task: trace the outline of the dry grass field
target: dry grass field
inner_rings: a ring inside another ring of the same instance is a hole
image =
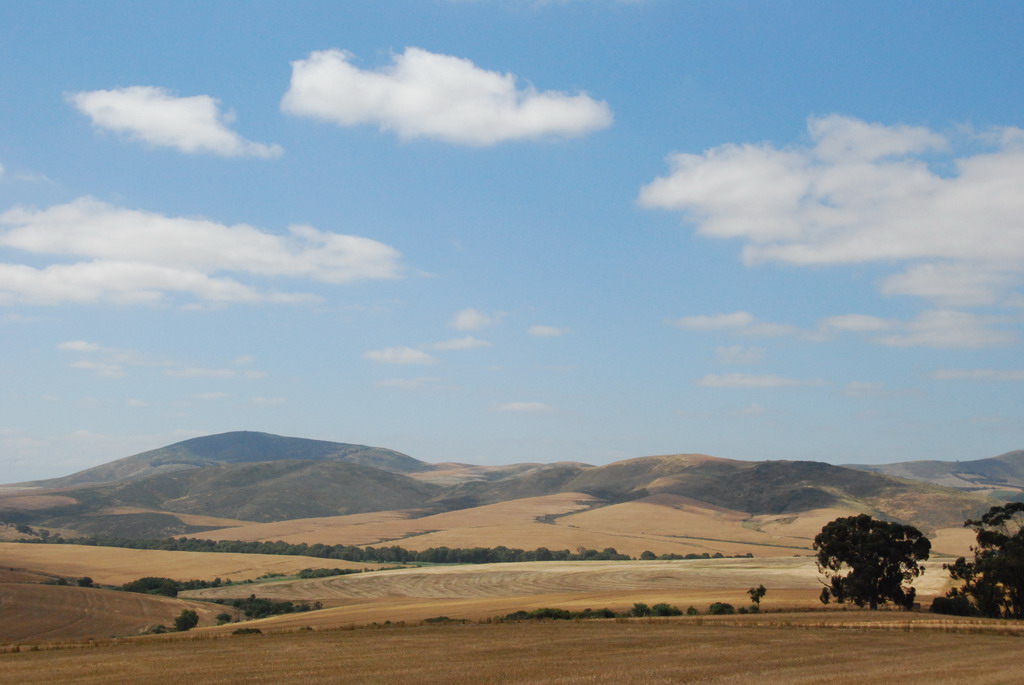
[[[202,533],[202,537],[220,540],[257,540],[335,544],[378,545],[397,544],[416,551],[433,547],[497,547],[575,549],[580,546],[596,549],[612,548],[635,557],[648,549],[658,554],[721,553],[728,555],[782,556],[810,551],[812,541],[823,525],[837,517],[859,513],[852,510],[822,509],[793,514],[752,516],[742,512],[712,506],[676,495],[660,494],[625,503],[593,508],[599,501],[583,493],[566,493],[527,498],[417,518],[395,511],[231,526]],[[934,551],[954,555],[966,554],[970,540],[957,528],[938,535]]]
[[[329,609],[309,614],[277,616],[256,623],[275,629],[308,626],[330,628],[386,621],[417,621],[441,615],[462,619],[478,620],[519,610],[555,607],[573,610],[609,608],[623,613],[637,602],[674,604],[684,609],[692,605],[703,611],[714,601],[728,602],[740,607],[750,604],[745,590],[763,583],[770,590],[762,605],[767,610],[821,608],[818,598],[821,586],[813,559],[792,557],[765,559],[724,559],[671,561],[585,562],[535,562],[414,568],[308,580],[274,582],[260,585],[213,588],[186,592],[181,596],[195,599],[242,598],[253,592],[262,597],[283,600],[321,601]],[[925,603],[944,590],[948,579],[937,564],[917,582],[919,595]]]
[[[12,642],[95,639],[137,634],[157,624],[170,626],[183,609],[195,609],[200,619],[200,625],[211,625],[224,608],[214,604],[94,588],[17,583],[0,583],[0,644]],[[0,669],[0,681],[6,681]]]
[[[396,626],[350,630],[318,630],[244,636],[210,635],[198,630],[181,636],[136,638],[84,647],[0,654],[0,680],[27,685],[58,682],[94,684],[178,681],[193,683],[413,683],[432,684],[521,683],[563,685],[591,683],[789,683],[806,685],[919,683],[988,685],[1019,682],[1020,636],[1000,634],[1000,625],[987,634],[983,625],[896,620],[887,612],[868,618],[864,612],[831,612],[827,614],[746,616],[724,621],[696,618],[640,620]]]
[[[138,550],[104,547],[10,543],[0,543],[0,563],[3,567],[33,570],[68,577],[90,576],[98,584],[118,585],[145,576],[169,577],[180,580],[196,579],[211,580],[217,577],[238,581],[257,578],[268,573],[293,574],[303,568],[327,566],[326,560],[312,557],[245,554],[223,554],[150,550]],[[330,560],[330,567],[349,568],[377,568],[381,565]]]

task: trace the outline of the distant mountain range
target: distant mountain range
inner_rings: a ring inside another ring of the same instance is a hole
[[[808,461],[736,461],[701,455],[673,455],[636,458],[601,466],[572,462],[479,466],[453,463],[429,464],[388,449],[248,432],[233,432],[187,440],[62,477],[0,488],[0,521],[86,534],[111,534],[140,537],[192,534],[226,525],[227,520],[266,522],[394,510],[420,516],[557,493],[584,493],[601,507],[665,494],[752,515],[787,514],[830,508],[852,509],[929,528],[957,526],[1002,498],[1019,497],[1024,484],[1024,450],[973,462],[915,462],[874,466],[840,466]]]

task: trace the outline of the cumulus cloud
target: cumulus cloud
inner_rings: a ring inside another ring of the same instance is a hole
[[[787,325],[761,321],[744,310],[726,314],[687,316],[672,321],[673,326],[686,330],[709,331],[721,330],[729,331],[752,336],[765,336],[794,335],[802,333],[797,328]]]
[[[440,351],[463,350],[474,349],[493,346],[491,342],[471,336],[442,341],[432,344],[430,348]]]
[[[220,368],[182,367],[165,370],[166,375],[173,377],[186,378],[232,378],[238,374],[234,369]]]
[[[314,299],[308,294],[265,291],[225,274],[247,277],[305,279],[333,284],[342,284],[361,280],[394,278],[400,275],[399,253],[393,247],[367,238],[321,231],[310,226],[292,225],[284,236],[244,224],[226,225],[200,218],[169,217],[155,213],[121,208],[87,197],[45,209],[15,208],[0,214],[0,246],[61,260],[43,267],[20,264],[0,264],[0,303],[92,303],[96,302],[143,303],[159,301],[172,292],[210,303],[299,302]]]
[[[911,262],[907,272],[882,281],[882,292],[929,297],[946,306],[986,305],[1005,295],[1004,291],[1019,284],[1024,260],[1024,134],[1020,129],[1009,128],[963,141],[970,151],[956,158],[950,151],[953,140],[922,127],[874,124],[846,116],[811,117],[807,126],[812,145],[781,149],[769,144],[726,144],[698,154],[679,153],[669,156],[670,173],[641,188],[638,201],[643,206],[682,211],[703,236],[744,239],[743,257],[747,265],[771,261],[803,266],[884,262]],[[936,172],[929,164],[939,154],[951,171]]]
[[[487,146],[510,140],[579,136],[610,126],[613,117],[609,106],[586,95],[549,91],[540,92],[529,85],[520,87],[516,76],[482,69],[466,59],[431,52],[410,46],[402,54],[392,54],[392,64],[375,70],[365,70],[352,65],[353,54],[337,49],[313,52],[305,59],[292,62],[291,84],[280,105],[289,114],[311,117],[344,126],[375,125],[382,131],[393,131],[402,139],[429,138],[457,144]]]
[[[554,407],[548,404],[541,402],[509,402],[497,406],[496,410],[501,412],[518,413],[548,413],[554,411]]]
[[[68,95],[68,100],[81,112],[90,118],[95,127],[127,135],[131,139],[145,142],[156,146],[171,147],[185,153],[210,153],[227,157],[254,157],[271,158],[280,156],[284,150],[279,146],[248,141],[227,126],[234,121],[234,113],[221,111],[218,100],[207,95],[177,97],[162,87],[134,86],[119,89],[80,92]]]
[[[363,357],[369,360],[381,363],[410,365],[415,364],[430,364],[435,363],[436,359],[424,351],[409,347],[391,347],[377,350],[371,350],[364,353]]]
[[[825,384],[822,379],[803,380],[774,375],[757,375],[738,373],[720,375],[712,374],[705,376],[697,381],[697,384],[706,387],[729,388],[771,388],[809,386],[820,386]]]
[[[536,337],[558,337],[564,335],[568,329],[545,325],[534,325],[529,327],[527,331],[529,335]]]

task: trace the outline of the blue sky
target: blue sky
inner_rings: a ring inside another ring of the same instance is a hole
[[[696,452],[737,459],[812,459],[836,463],[981,458],[1024,447],[1024,290],[1024,50],[1019,46],[1024,8],[1018,3],[395,0],[387,2],[5,3],[0,10],[0,271],[0,462],[5,482],[55,476],[197,435],[247,429],[393,448],[430,462],[607,461],[650,454]]]

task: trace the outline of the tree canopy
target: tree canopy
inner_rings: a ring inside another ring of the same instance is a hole
[[[972,549],[975,559],[969,562],[963,557],[958,558],[954,564],[945,566],[953,579],[963,581],[963,585],[950,591],[949,598],[963,597],[969,599],[977,613],[983,616],[1019,619],[1024,619],[1024,502],[1012,502],[1005,505],[993,507],[978,520],[967,520],[965,526],[974,527],[977,543]]]
[[[912,608],[917,591],[908,584],[925,571],[918,563],[928,559],[931,547],[930,541],[917,529],[912,526],[877,520],[866,514],[836,519],[825,525],[814,541],[819,570],[830,580],[821,593],[821,601],[826,604],[833,598],[840,603],[851,601],[858,606],[868,605],[873,610],[890,601],[907,609]]]

